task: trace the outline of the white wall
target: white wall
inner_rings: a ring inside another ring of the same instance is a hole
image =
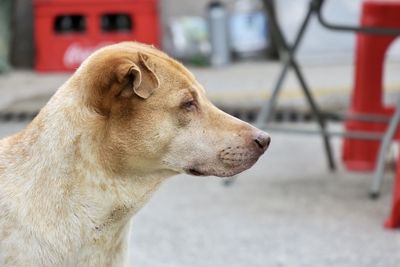
[[[300,60],[305,61],[319,63],[352,62],[353,58],[355,41],[355,35],[351,33],[340,32],[327,30],[318,23],[316,18],[313,18],[301,46],[299,50],[298,56]],[[288,40],[293,41],[294,36],[307,10],[310,0],[275,0],[275,3],[278,20]],[[324,16],[331,22],[358,25],[362,0],[327,0],[324,9]],[[211,0],[198,0],[194,1],[176,0],[160,0],[163,25],[166,26],[170,18],[174,16],[191,15],[205,15],[207,3]],[[389,61],[400,61],[400,37],[391,48],[388,57]],[[229,8],[234,2],[234,0],[222,0]]]
[[[303,61],[307,61],[319,63],[322,62],[352,62],[353,60],[355,41],[355,35],[352,33],[341,32],[328,30],[319,24],[316,18],[313,18],[309,26],[298,52],[298,58]],[[292,42],[299,27],[307,11],[309,0],[278,0],[275,1],[278,20],[287,39]],[[331,23],[358,25],[360,16],[362,0],[326,0],[323,10],[324,17]],[[400,42],[396,41],[390,49],[388,56],[388,60],[400,60]]]

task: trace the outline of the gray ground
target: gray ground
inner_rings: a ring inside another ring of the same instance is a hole
[[[223,186],[221,180],[215,177],[201,178],[181,175],[168,180],[133,220],[131,255],[133,266],[166,267],[323,267],[400,267],[400,232],[384,230],[382,224],[389,211],[393,173],[388,173],[382,192],[382,197],[376,201],[368,200],[367,195],[371,174],[351,174],[341,169],[335,174],[328,173],[320,139],[316,137],[305,137],[280,134],[273,134],[271,146],[266,155],[250,170],[242,174],[234,184],[229,187]],[[19,130],[24,124],[9,123],[0,125],[0,135],[3,136]],[[334,143],[337,158],[340,154],[340,142],[336,139]]]

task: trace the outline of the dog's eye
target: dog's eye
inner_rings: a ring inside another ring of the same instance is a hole
[[[186,101],[182,104],[182,108],[183,108],[188,111],[192,111],[196,110],[197,106],[197,104],[195,100],[188,100],[190,101]]]

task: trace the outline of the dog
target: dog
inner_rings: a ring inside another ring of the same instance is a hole
[[[0,141],[0,266],[97,266],[126,266],[130,219],[148,200],[153,193],[166,178],[182,173],[198,176],[232,176],[250,168],[267,149],[271,140],[268,134],[221,111],[210,103],[203,88],[184,66],[152,46],[130,41],[104,47],[90,55],[75,72],[58,90],[29,125],[20,132]]]

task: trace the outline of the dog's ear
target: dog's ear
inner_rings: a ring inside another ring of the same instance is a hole
[[[128,81],[128,85],[124,87],[121,91],[119,95],[123,97],[129,97],[135,94],[141,98],[146,99],[151,96],[154,91],[160,86],[160,82],[154,70],[154,67],[148,56],[142,53],[138,53],[138,59],[136,63],[130,60],[126,60],[126,61],[118,66],[116,72],[118,82],[125,85]]]

